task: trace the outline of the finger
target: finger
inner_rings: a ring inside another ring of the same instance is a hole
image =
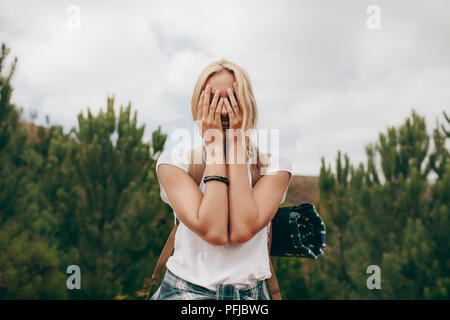
[[[228,88],[227,91],[230,98],[232,108],[234,112],[236,118],[240,117],[239,116],[239,107],[237,102],[231,89],[232,88]]]
[[[215,108],[210,111],[213,113],[212,115],[212,119],[214,119],[214,114],[215,110],[217,106],[217,103],[219,99],[220,95],[220,89],[216,89],[216,91],[214,95],[213,99],[211,103],[211,106],[215,106],[213,107]]]
[[[232,121],[234,124],[235,116],[233,110],[230,103],[229,102],[227,98],[224,98],[225,105],[230,119],[230,126]]]
[[[220,97],[220,101],[219,99],[218,105],[215,111],[215,116],[214,120],[217,121],[219,121],[221,124],[221,112],[223,105],[223,100],[225,99],[221,98]]]
[[[198,101],[197,110],[197,121],[200,121],[202,117],[202,102],[204,94],[204,91],[202,91]]]
[[[206,118],[208,114],[208,110],[210,98],[210,87],[208,84],[206,87],[204,96],[203,101],[203,118]]]
[[[212,121],[214,121],[215,113],[217,105],[217,101],[221,90],[217,89],[213,99],[211,105],[209,109],[209,113],[208,118]]]

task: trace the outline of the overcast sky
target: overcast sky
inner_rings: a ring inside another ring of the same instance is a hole
[[[45,116],[49,115],[51,124],[62,124],[67,132],[77,124],[77,114],[90,108],[95,114],[102,107],[105,111],[107,97],[114,94],[116,98],[116,109],[131,102],[133,111],[137,110],[139,124],[146,124],[145,140],[150,140],[151,132],[159,126],[170,135],[177,127],[193,131],[190,104],[194,84],[203,68],[211,62],[224,57],[245,68],[251,79],[259,112],[258,128],[280,128],[280,151],[293,163],[294,174],[318,176],[320,168],[320,157],[325,156],[327,163],[334,162],[338,149],[348,154],[353,165],[365,160],[365,145],[377,140],[378,134],[389,126],[402,124],[414,109],[426,118],[429,132],[434,128],[436,119],[442,120],[442,110],[450,110],[450,0],[399,1],[335,1],[260,1],[167,1],[0,1],[0,42],[5,42],[11,49],[11,55],[19,58],[18,68],[13,81],[13,102],[24,109],[23,119],[30,120],[30,110],[38,111],[37,124],[45,124]]]

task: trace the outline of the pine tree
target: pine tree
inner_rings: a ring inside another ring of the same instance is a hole
[[[366,147],[367,161],[366,167],[362,163],[357,167],[350,165],[347,155],[343,166],[339,151],[336,163],[336,175],[327,167],[323,158],[319,182],[321,207],[326,210],[327,240],[327,251],[323,258],[323,262],[311,274],[317,286],[323,287],[325,291],[321,293],[314,289],[314,294],[327,298],[409,299],[438,298],[448,299],[449,276],[448,272],[449,258],[449,175],[449,154],[444,142],[448,135],[437,127],[434,131],[434,151],[429,151],[430,137],[426,130],[425,121],[414,111],[400,128],[390,127],[386,134],[380,133],[378,144],[370,144]],[[368,265],[378,265],[381,269],[382,290],[367,290],[366,280],[369,276],[366,272]],[[430,182],[429,176],[433,171],[438,177],[435,183]]]
[[[131,105],[121,109],[117,119],[114,110],[114,98],[108,98],[106,114],[101,109],[97,116],[92,115],[89,107],[86,118],[81,112],[78,116],[79,129],[74,128],[66,135],[58,125],[39,129],[37,140],[27,139],[26,133],[18,125],[19,113],[10,100],[12,89],[10,81],[16,64],[15,59],[9,73],[4,76],[3,67],[8,50],[3,44],[0,60],[0,286],[0,299],[6,298],[45,299],[84,298],[112,299],[117,296],[125,296],[129,298],[143,298],[144,279],[150,276],[161,248],[173,222],[168,206],[161,200],[154,166],[167,138],[160,128],[152,133],[153,142],[143,143],[144,126],[137,127],[137,113],[130,119]],[[66,285],[66,270],[69,265],[78,265],[81,269],[81,290],[67,290]]]
[[[11,80],[18,60],[15,58],[8,73],[4,75],[4,66],[9,50],[3,43],[1,50],[0,61],[0,299],[32,299],[66,298],[66,291],[64,287],[65,276],[59,268],[60,261],[57,248],[50,238],[50,231],[54,226],[54,221],[47,210],[45,204],[40,195],[40,186],[38,181],[38,175],[43,163],[42,158],[33,148],[31,142],[26,139],[26,134],[18,125],[19,113],[14,105],[10,102],[12,91]]]
[[[130,297],[136,297],[136,292],[142,288],[144,279],[149,276],[160,248],[159,239],[163,239],[172,221],[166,205],[160,200],[159,189],[154,170],[156,159],[152,158],[153,154],[161,152],[166,136],[159,129],[153,132],[154,143],[150,144],[142,142],[145,126],[137,127],[137,113],[130,119],[131,105],[121,109],[117,120],[114,111],[114,98],[108,98],[106,112],[101,111],[95,117],[88,107],[87,118],[81,112],[78,116],[79,129],[73,128],[67,137],[61,133],[53,137],[50,143],[46,176],[47,193],[58,227],[56,235],[59,240],[61,251],[67,253],[64,257],[65,265],[78,264],[82,270],[84,287],[80,292],[74,291],[70,293],[70,298],[90,298],[111,299],[120,294]]]

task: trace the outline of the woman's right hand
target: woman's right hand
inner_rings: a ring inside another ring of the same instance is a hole
[[[197,122],[201,129],[201,133],[203,141],[205,141],[205,145],[208,146],[213,142],[220,138],[223,142],[224,137],[221,119],[221,111],[224,103],[223,98],[218,99],[220,95],[220,91],[218,88],[215,92],[211,103],[210,104],[211,92],[211,88],[208,84],[204,90],[203,90],[199,99],[197,117]],[[214,141],[211,140],[214,135]],[[215,130],[209,130],[211,129],[217,129]]]

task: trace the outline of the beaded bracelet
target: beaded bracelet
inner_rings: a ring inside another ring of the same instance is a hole
[[[203,181],[206,183],[206,182],[215,180],[218,181],[224,182],[228,187],[229,185],[229,181],[226,177],[220,176],[206,176]]]

